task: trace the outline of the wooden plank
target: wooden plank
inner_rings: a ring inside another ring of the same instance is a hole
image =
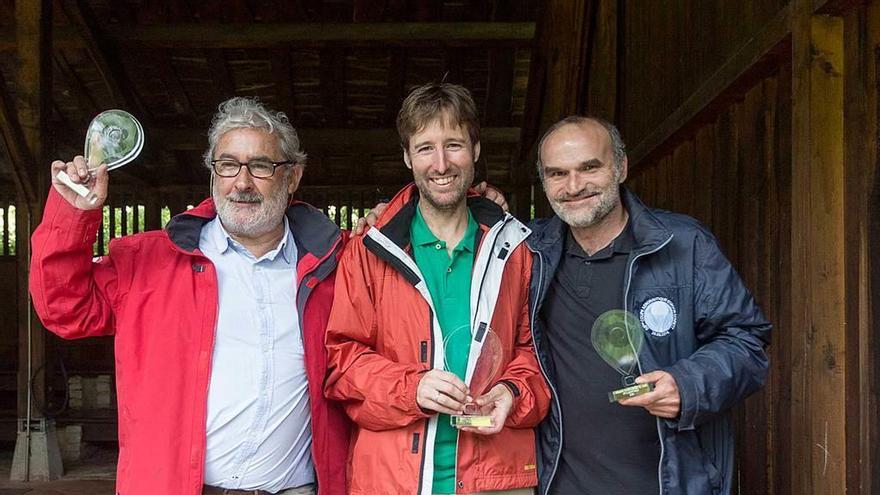
[[[12,178],[19,198],[23,198],[27,204],[36,204],[38,200],[35,191],[36,182],[35,177],[35,161],[25,141],[24,133],[19,124],[15,109],[16,104],[6,90],[6,82],[0,73],[0,130],[3,138],[0,142],[0,153],[8,157],[4,162],[9,164]]]
[[[518,155],[521,163],[534,163],[537,145],[541,135],[551,124],[582,109],[583,90],[585,77],[589,34],[591,27],[589,23],[591,0],[549,0],[544,2],[539,10],[535,41],[529,68],[528,88]],[[549,216],[552,212],[543,193],[535,197],[535,210],[537,218]]]
[[[173,48],[256,48],[296,42],[298,46],[317,46],[330,43],[341,43],[347,46],[480,46],[528,46],[535,36],[535,24],[530,22],[430,22],[330,23],[169,23],[146,25],[106,26],[104,33],[109,41],[122,46],[134,45]],[[81,48],[87,46],[77,29],[59,28],[54,41],[55,45]],[[15,50],[15,37],[9,33],[0,33],[0,50]]]
[[[712,172],[714,165],[714,154],[713,143],[714,137],[712,125],[705,125],[695,134],[695,151],[694,180],[695,184],[704,185],[711,184]],[[707,225],[713,224],[712,211],[712,201],[713,195],[704,187],[696,188],[694,201],[695,217]]]
[[[219,88],[219,94],[215,101],[223,101],[236,95],[236,90],[233,77],[230,71],[222,49],[211,49],[204,52],[214,75],[215,88]]]
[[[272,50],[271,66],[272,76],[276,89],[275,93],[277,98],[276,109],[284,112],[293,123],[295,120],[296,112],[293,86],[292,67],[289,47],[283,46]]]
[[[328,127],[342,127],[347,120],[347,113],[345,95],[345,78],[346,50],[338,48],[320,50],[320,71],[321,91],[324,117],[323,122]]]
[[[16,75],[16,93],[14,105],[18,112],[18,118],[24,143],[32,160],[33,191],[43,190],[48,180],[48,172],[44,166],[48,139],[43,133],[48,117],[51,82],[51,59],[49,54],[51,30],[51,2],[47,0],[28,2],[16,2],[16,30],[18,71]],[[18,416],[23,418],[30,412],[32,417],[41,417],[42,413],[31,408],[28,399],[28,390],[33,390],[33,401],[45,404],[46,394],[45,379],[38,379],[29,387],[30,371],[46,364],[46,335],[32,309],[28,291],[20,289],[18,298],[19,324],[19,375]],[[21,197],[16,211],[16,252],[18,264],[18,287],[23,288],[28,287],[28,275],[30,252],[30,238],[35,219],[39,218],[42,207],[41,194],[37,194],[33,201]]]
[[[489,50],[489,64],[487,89],[484,106],[485,110],[483,124],[487,126],[505,126],[510,125],[514,76],[515,50],[498,48]]]
[[[619,78],[618,65],[619,53],[622,48],[618,46],[619,31],[618,26],[622,21],[621,12],[618,8],[619,0],[597,0],[596,4],[595,25],[593,31],[587,80],[585,113],[599,117],[611,122],[616,122],[618,102],[618,92]]]
[[[766,132],[763,115],[763,86],[759,83],[747,92],[739,116],[739,151],[738,180],[740,184],[736,202],[728,207],[739,213],[735,231],[738,242],[737,247],[738,256],[736,266],[747,287],[754,289],[759,287],[761,275],[761,241],[763,237],[761,213],[765,203],[762,193],[763,179],[764,137]],[[750,397],[738,407],[744,421],[740,434],[743,440],[737,445],[748,445],[748,455],[739,456],[740,472],[738,490],[742,493],[766,493],[769,482],[767,475],[768,400],[763,391]],[[759,304],[763,307],[763,301],[758,299]]]
[[[173,118],[188,125],[195,125],[196,121],[196,115],[188,95],[181,83],[177,72],[173,66],[173,52],[169,52],[162,50],[145,50],[141,54],[146,60],[150,61],[158,77],[162,82],[177,115]]]
[[[404,48],[390,48],[388,72],[386,78],[385,108],[383,120],[386,126],[393,128],[396,126],[396,118],[400,109],[404,97],[406,69],[406,64],[407,58]]]
[[[666,142],[677,132],[683,128],[721,96],[731,86],[742,81],[748,73],[761,65],[757,63],[782,44],[790,32],[790,6],[786,5],[753,37],[731,56],[725,62],[701,87],[687,98],[684,103],[643,139],[631,148],[630,159],[633,164],[637,164]]]
[[[843,22],[839,19],[812,15],[812,1],[794,0],[795,17],[792,28],[793,56],[793,88],[792,239],[799,239],[791,244],[792,274],[793,327],[807,329],[793,348],[793,354],[802,356],[793,369],[792,425],[792,471],[800,474],[792,479],[793,493],[846,493],[845,395],[847,358],[845,347],[845,282],[844,275],[843,122]]]
[[[397,154],[399,150],[399,139],[396,129],[342,129],[336,128],[316,129],[297,129],[304,148],[307,152],[319,150],[337,151],[356,150],[367,152],[387,151]],[[153,128],[146,131],[160,141],[168,149],[203,151],[206,145],[205,130],[193,128]],[[501,145],[517,145],[520,134],[520,127],[490,127],[481,129],[481,140],[484,144]]]
[[[880,9],[861,8],[854,11],[844,19],[844,85],[846,92],[844,103],[844,162],[846,166],[844,187],[845,237],[848,241],[844,260],[846,300],[845,312],[848,323],[846,327],[846,394],[847,398],[845,426],[846,443],[846,484],[860,495],[875,493],[880,488],[875,481],[878,460],[872,450],[880,421],[877,415],[877,396],[874,388],[880,377],[874,376],[878,354],[875,350],[878,343],[873,318],[872,292],[880,292],[877,285],[872,287],[871,273],[876,244],[871,234],[873,212],[877,209],[876,187],[879,138],[876,129],[877,115],[877,87],[880,50],[877,46],[878,33],[871,30],[880,28]]]

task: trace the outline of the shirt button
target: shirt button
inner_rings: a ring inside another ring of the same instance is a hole
[[[452,271],[452,267],[448,267],[447,269],[447,273],[451,273]]]
[[[436,249],[438,250],[442,249],[442,245],[441,243],[437,243],[435,246]]]

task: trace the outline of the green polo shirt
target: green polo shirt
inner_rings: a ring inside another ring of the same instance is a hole
[[[468,224],[463,237],[449,257],[445,242],[438,239],[429,229],[421,213],[420,208],[416,208],[416,213],[411,223],[411,237],[413,257],[424,277],[433,302],[443,337],[446,356],[445,369],[455,374],[463,380],[465,375],[470,343],[470,301],[471,279],[475,254],[474,247],[478,226],[468,210]],[[434,449],[434,464],[433,493],[455,493],[456,452],[458,433],[450,424],[449,415],[440,414]]]

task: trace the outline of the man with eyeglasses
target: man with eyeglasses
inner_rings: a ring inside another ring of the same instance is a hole
[[[114,334],[119,416],[119,452],[117,494],[306,494],[335,495],[344,493],[349,424],[339,406],[324,399],[322,387],[327,365],[324,334],[333,298],[335,267],[344,241],[339,229],[316,208],[290,200],[301,179],[306,158],[293,128],[284,114],[272,112],[253,99],[234,98],[221,104],[212,124],[204,162],[211,170],[212,198],[173,218],[163,231],[146,232],[112,240],[108,255],[92,260],[92,250],[108,190],[108,172],[103,165],[91,179],[83,157],[52,163],[52,177],[64,169],[77,183],[89,183],[98,200],[94,205],[54,178],[42,222],[34,234],[30,286],[37,311],[46,326],[64,339]]]

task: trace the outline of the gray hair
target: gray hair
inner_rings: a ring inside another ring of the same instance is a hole
[[[232,130],[244,128],[262,129],[271,134],[276,132],[281,151],[285,159],[293,162],[297,165],[305,165],[307,158],[306,153],[301,150],[299,137],[284,112],[274,112],[262,104],[257,98],[245,97],[233,97],[221,103],[218,108],[218,112],[214,116],[208,134],[209,147],[204,154],[204,165],[210,169],[217,143],[224,134]]]
[[[553,124],[545,133],[539,142],[537,150],[537,156],[536,165],[539,178],[543,181],[543,164],[541,160],[541,151],[545,142],[549,136],[559,129],[567,125],[580,125],[592,122],[600,125],[608,132],[611,142],[615,169],[619,174],[626,156],[626,146],[622,139],[619,130],[611,123],[601,118],[589,116],[581,116],[573,115],[565,118]]]

